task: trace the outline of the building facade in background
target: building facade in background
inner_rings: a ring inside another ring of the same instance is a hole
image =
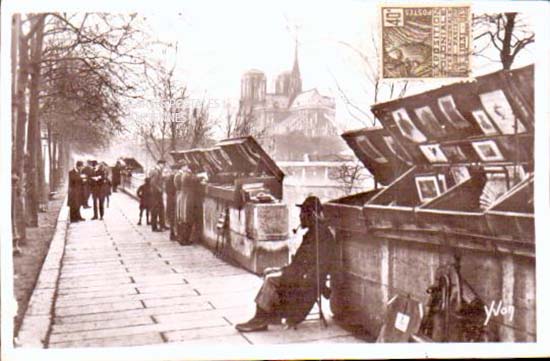
[[[303,91],[298,56],[298,49],[296,45],[294,63],[291,71],[285,71],[276,77],[273,92],[268,92],[267,79],[263,72],[255,69],[247,71],[241,78],[241,92],[238,115],[238,123],[248,122],[252,124],[253,133],[267,150],[277,160],[292,161],[303,161],[313,157],[318,159],[337,154],[347,149],[340,137],[340,131],[335,125],[335,103],[334,98],[323,95],[315,88]]]

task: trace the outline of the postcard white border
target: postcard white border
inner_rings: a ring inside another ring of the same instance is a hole
[[[550,63],[548,43],[544,40],[550,38],[550,30],[546,21],[550,16],[550,4],[543,1],[480,1],[472,4],[472,12],[522,11],[537,15],[534,24],[536,36],[535,47],[535,114],[537,130],[535,134],[535,162],[536,166],[535,185],[535,222],[537,245],[536,279],[537,283],[537,343],[504,343],[456,345],[458,344],[338,344],[309,346],[295,345],[274,346],[266,345],[247,348],[219,345],[208,348],[181,347],[175,344],[126,348],[40,349],[15,349],[11,346],[13,321],[8,316],[13,312],[12,281],[11,228],[9,209],[11,182],[10,178],[11,144],[10,86],[5,79],[10,79],[10,18],[15,9],[22,12],[34,12],[58,10],[73,11],[155,11],[161,6],[177,7],[167,1],[153,2],[141,0],[127,1],[97,0],[93,2],[78,2],[67,0],[59,0],[55,2],[6,0],[2,2],[1,37],[2,41],[1,66],[2,86],[0,90],[1,100],[0,142],[2,149],[0,161],[1,171],[1,184],[0,200],[5,210],[1,218],[0,236],[3,245],[1,254],[2,310],[2,360],[150,360],[155,359],[170,360],[193,359],[249,359],[338,358],[363,359],[367,358],[458,357],[490,357],[539,356],[550,355],[550,324],[544,321],[549,320],[550,289],[547,285],[550,277],[550,262],[543,262],[550,254],[550,245],[547,239],[550,200],[549,133],[549,116],[548,99],[550,83],[548,67]],[[434,2],[416,1],[420,4],[429,4]],[[282,1],[290,7],[295,3]],[[385,1],[386,4],[405,2]]]

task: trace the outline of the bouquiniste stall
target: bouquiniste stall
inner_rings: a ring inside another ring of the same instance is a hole
[[[438,266],[458,261],[461,276],[487,307],[507,311],[487,316],[487,327],[494,339],[502,341],[532,341],[536,339],[535,252],[533,191],[534,181],[534,116],[533,65],[510,71],[502,71],[479,77],[473,81],[457,83],[420,94],[372,106],[372,111],[382,124],[382,128],[353,131],[343,134],[344,139],[382,187],[363,193],[331,201],[326,204],[326,213],[336,232],[340,257],[339,271],[332,280],[333,294],[331,305],[336,317],[360,324],[376,336],[384,322],[388,302],[396,295],[408,296],[426,306],[430,299],[427,289],[434,283]],[[458,341],[452,335],[442,341]]]
[[[251,136],[222,140],[214,148],[204,149],[193,149],[184,151],[172,152],[171,155],[178,164],[192,164],[195,168],[208,174],[208,180],[204,187],[202,203],[202,240],[207,246],[236,261],[244,267],[256,273],[262,273],[265,268],[283,266],[288,262],[288,207],[282,201],[284,173]]]

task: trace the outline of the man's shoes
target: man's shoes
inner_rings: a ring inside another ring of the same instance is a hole
[[[99,218],[97,216],[93,216],[95,217],[91,218],[91,220],[96,220]]]
[[[142,225],[141,221],[138,221],[137,225]]]
[[[245,323],[237,324],[235,327],[238,331],[243,332],[251,332],[266,331],[268,328],[268,320],[265,318],[259,317],[255,317]]]

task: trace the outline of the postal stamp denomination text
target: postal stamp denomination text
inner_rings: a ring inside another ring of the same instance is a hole
[[[471,23],[470,6],[444,6],[422,7],[399,6],[381,7],[382,55],[381,59],[382,77],[387,79],[404,78],[437,78],[468,77],[470,68]]]

